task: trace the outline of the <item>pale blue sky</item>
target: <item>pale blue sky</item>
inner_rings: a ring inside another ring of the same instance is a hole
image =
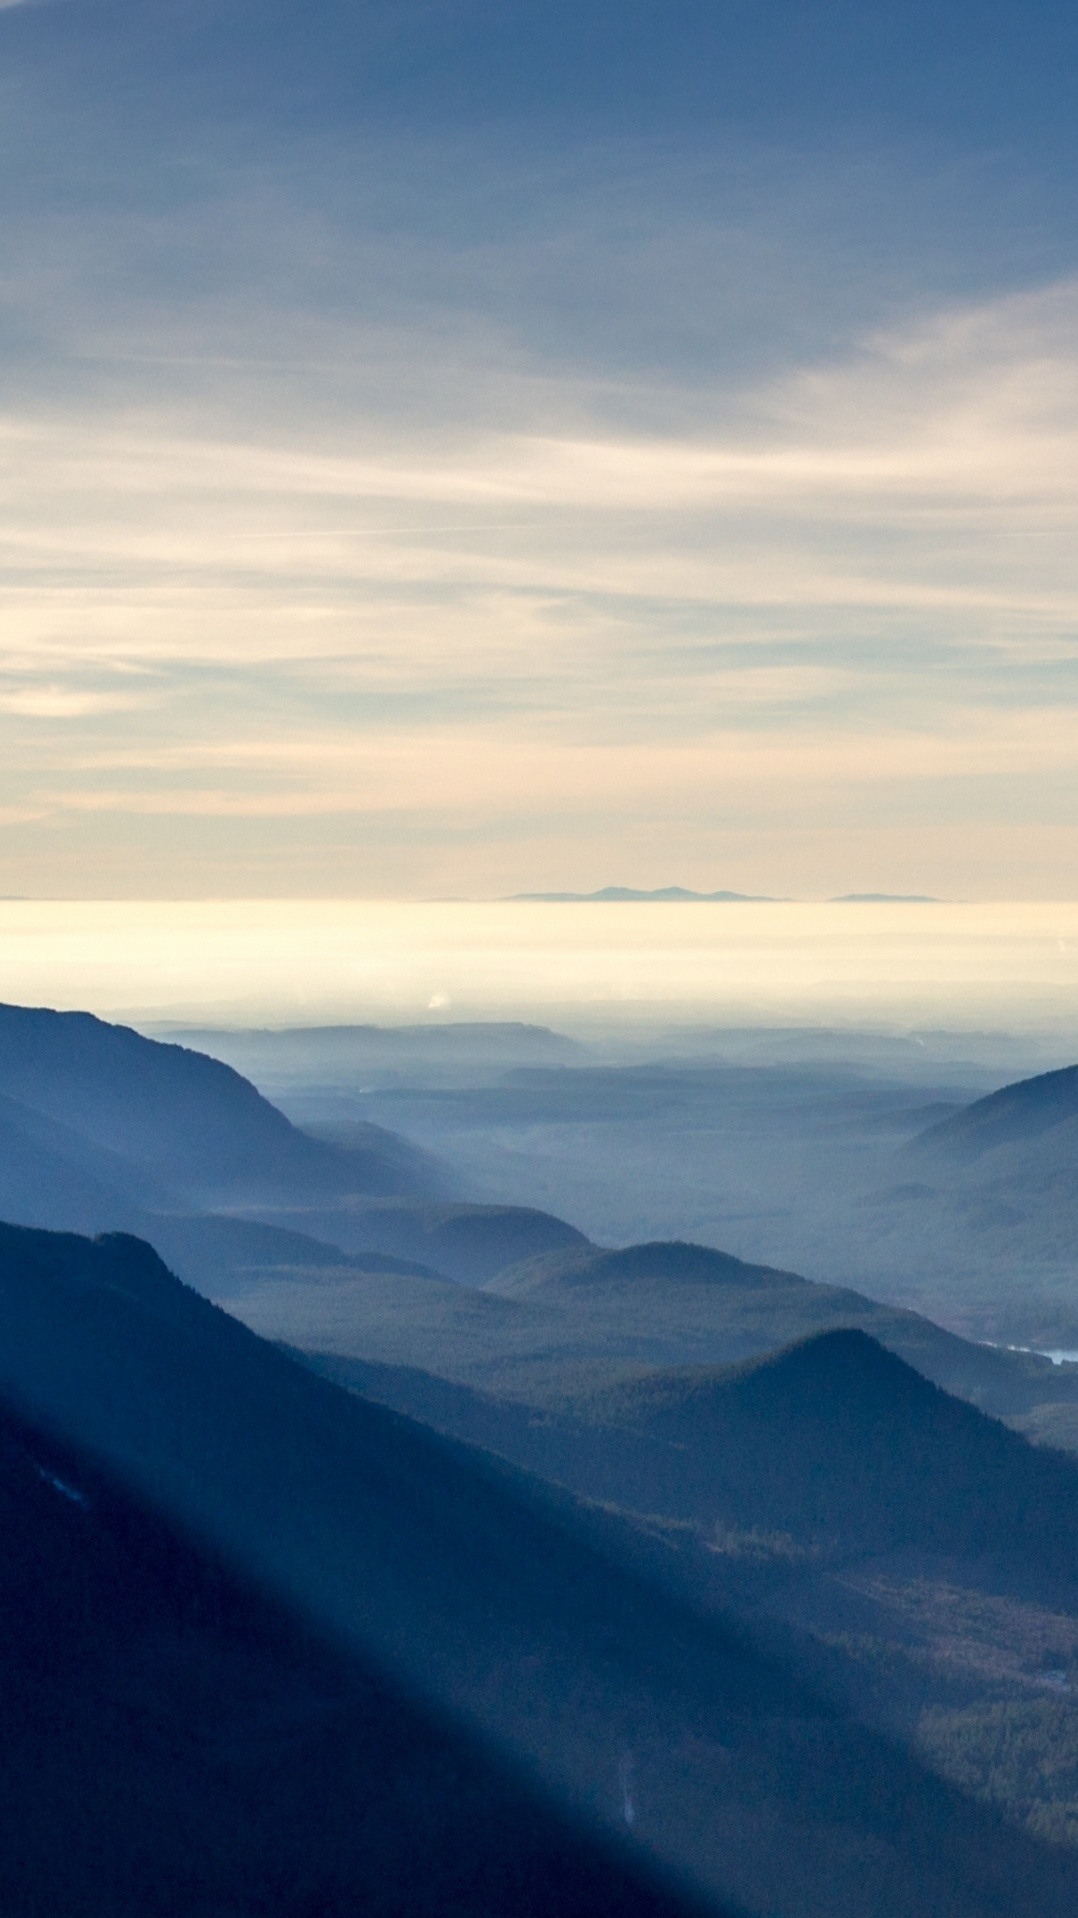
[[[622,882],[812,895],[882,889],[978,897],[1073,896],[1078,836],[1078,232],[1074,8],[722,4],[227,4],[225,0],[32,0],[0,11],[0,567],[0,892],[93,895],[477,895]]]

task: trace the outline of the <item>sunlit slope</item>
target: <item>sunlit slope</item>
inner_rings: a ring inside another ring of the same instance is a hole
[[[1078,1894],[1078,1865],[1005,1830],[889,1746],[814,1699],[798,1680],[726,1624],[696,1618],[607,1558],[585,1513],[532,1480],[314,1377],[173,1279],[146,1246],[124,1239],[101,1242],[5,1229],[0,1234],[0,1387],[81,1446],[89,1446],[164,1508],[346,1640],[383,1673],[458,1713],[532,1768],[561,1798],[611,1829],[623,1829],[626,1764],[631,1765],[635,1834],[647,1853],[691,1875],[714,1895],[791,1918],[974,1918],[1071,1911]]]
[[[344,1918],[360,1909],[383,1918],[589,1918],[689,1918],[682,1899],[649,1883],[636,1866],[587,1839],[474,1743],[405,1699],[368,1665],[318,1641],[299,1619],[183,1535],[80,1450],[0,1406],[0,1679],[4,1700],[4,1785],[0,1797],[0,1902],[10,1918],[62,1912],[73,1918],[126,1918],[218,1912],[241,1918]]]

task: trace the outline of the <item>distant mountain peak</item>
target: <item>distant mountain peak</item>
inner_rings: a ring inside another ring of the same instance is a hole
[[[935,1400],[941,1391],[906,1361],[861,1327],[832,1327],[810,1335],[778,1351],[753,1358],[737,1369],[742,1378],[757,1375],[786,1384],[811,1385],[847,1393],[856,1385],[872,1384],[873,1389],[901,1387],[904,1391]]]
[[[942,1396],[940,1389],[861,1327],[829,1327],[772,1352],[755,1355],[737,1364],[665,1368],[592,1395],[592,1406],[631,1407],[644,1416],[696,1407],[697,1413],[711,1401],[730,1400],[730,1394],[772,1407],[799,1405],[803,1410],[823,1406],[829,1414],[850,1413],[869,1399],[876,1415],[890,1405],[933,1402]]]

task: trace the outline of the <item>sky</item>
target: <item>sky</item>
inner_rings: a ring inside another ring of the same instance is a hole
[[[1078,122],[1078,14],[1072,6],[670,0],[23,0],[0,8],[0,894],[69,898],[490,898],[520,891],[676,884],[806,898],[879,890],[969,900],[1074,898],[1078,892]]]

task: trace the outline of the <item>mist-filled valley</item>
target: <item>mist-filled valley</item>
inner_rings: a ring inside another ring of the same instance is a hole
[[[432,1019],[423,1026],[139,1031],[81,1014],[0,1007],[0,1466],[6,1515],[3,1582],[11,1761],[23,1785],[3,1801],[5,1909],[30,1914],[46,1903],[114,1918],[155,1910],[257,1913],[724,1914],[922,1918],[1073,1911],[1078,1881],[1078,1365],[1048,1356],[1078,1319],[1064,1220],[1078,1073],[1030,1038],[795,1028],[589,1030]],[[55,1852],[56,1820],[73,1796],[82,1808],[69,1846]]]
[[[470,1200],[549,1209],[604,1245],[681,1237],[818,1278],[866,1287],[874,1296],[922,1310],[972,1337],[1050,1349],[1078,1348],[1078,1276],[1068,1120],[1078,1126],[1078,1078],[1043,1127],[1035,1112],[1007,1138],[985,1138],[974,1152],[954,1151],[938,1128],[990,1092],[1068,1063],[1059,1035],[809,1028],[584,1028],[579,1037],[536,1027],[430,1025],[424,1028],[251,1034],[194,1031],[191,1040],[240,1067],[300,1124],[341,1142],[360,1121],[393,1129],[443,1162],[447,1185]]]
[[[0,0],[0,1918],[1078,1918],[1078,115],[1078,12],[1063,0],[983,7],[886,0]]]

